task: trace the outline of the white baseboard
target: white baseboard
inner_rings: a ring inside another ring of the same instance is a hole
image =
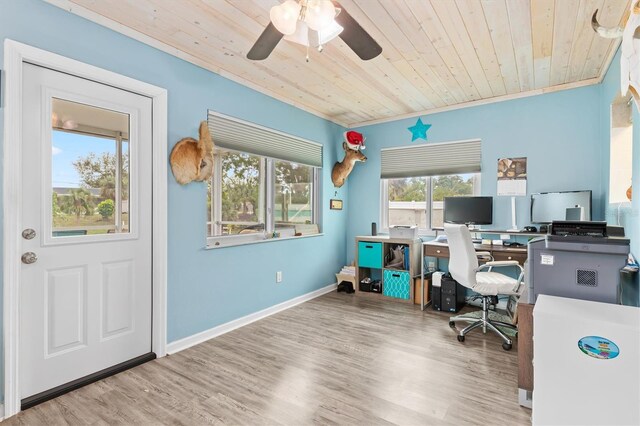
[[[337,286],[337,282],[327,286],[259,311],[231,321],[168,344],[166,350],[167,354],[173,354],[231,331],[295,306],[335,290]]]

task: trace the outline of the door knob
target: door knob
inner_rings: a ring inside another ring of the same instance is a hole
[[[29,228],[22,230],[22,237],[27,240],[29,240],[33,239],[36,235],[36,233],[34,229]]]
[[[22,255],[21,259],[23,264],[32,264],[36,262],[37,260],[37,255],[33,252],[27,252]]]

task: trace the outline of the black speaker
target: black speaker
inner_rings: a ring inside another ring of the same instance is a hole
[[[377,224],[374,222],[372,222],[371,225],[371,235],[373,236],[377,236]]]

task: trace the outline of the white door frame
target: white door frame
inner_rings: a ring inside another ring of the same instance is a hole
[[[159,357],[166,355],[166,298],[167,276],[167,90],[87,64],[11,40],[6,39],[4,43],[5,97],[3,155],[3,224],[4,238],[3,271],[4,384],[4,399],[5,419],[20,412],[19,355],[19,290],[21,279],[21,225],[22,186],[20,168],[21,163],[23,62],[27,62],[146,96],[152,99],[153,195],[152,218],[153,222],[152,265],[153,292],[152,297],[152,350]]]

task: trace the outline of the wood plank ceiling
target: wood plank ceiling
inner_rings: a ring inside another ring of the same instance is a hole
[[[306,62],[306,48],[283,39],[267,60],[255,62],[248,60],[245,55],[269,21],[269,10],[279,0],[47,0],[52,3],[162,49],[182,58],[279,99],[346,126],[378,122],[578,86],[598,83],[605,73],[619,43],[596,36],[590,26],[591,13],[598,8],[601,25],[609,26],[618,25],[629,6],[629,0],[340,0],[341,4],[383,47],[383,54],[371,61],[362,61],[338,38],[329,43],[322,53],[310,51],[310,62]]]

